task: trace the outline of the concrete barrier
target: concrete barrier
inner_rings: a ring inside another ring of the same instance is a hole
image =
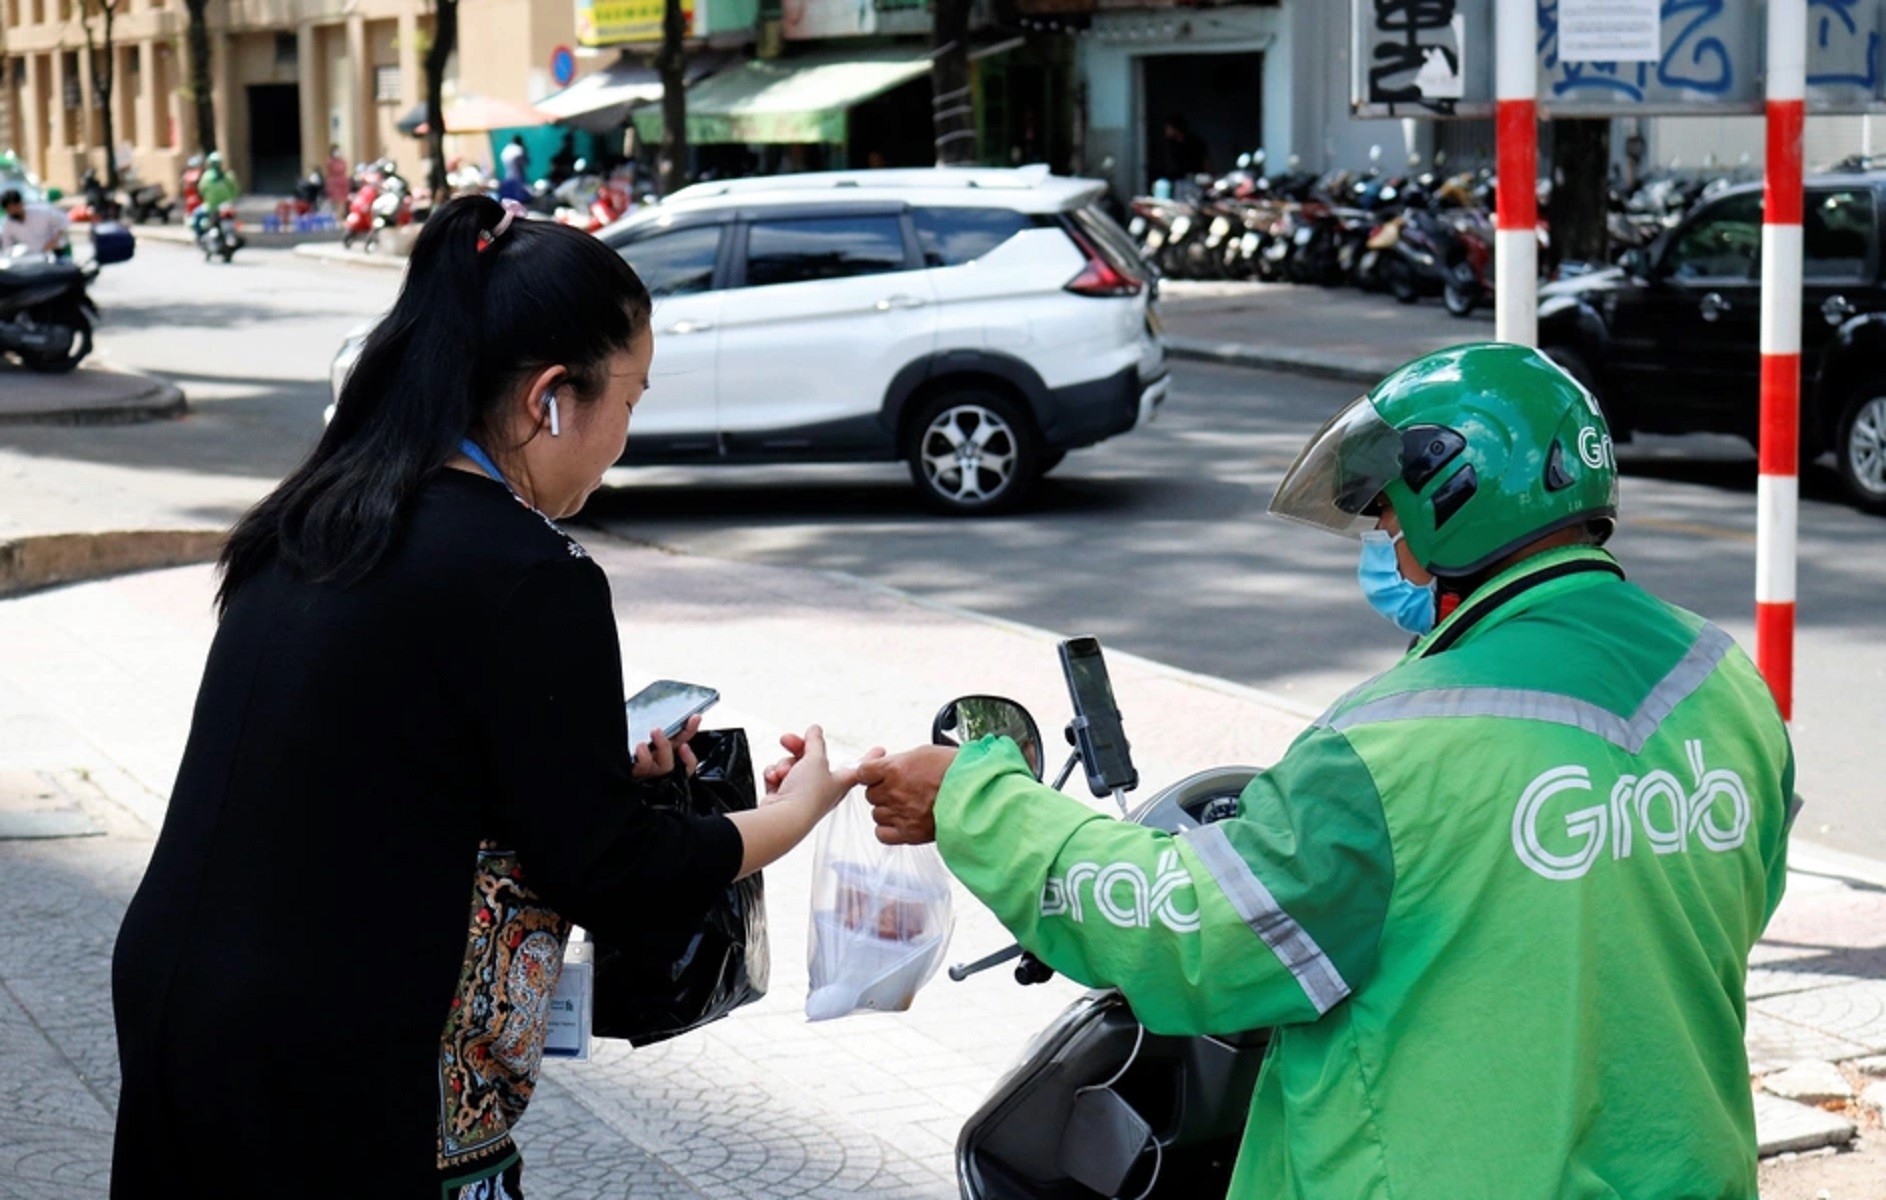
[[[0,542],[0,596],[9,596],[48,587],[87,581],[130,572],[211,561],[220,553],[226,531],[219,529],[176,529],[172,530],[140,530],[34,535]]]

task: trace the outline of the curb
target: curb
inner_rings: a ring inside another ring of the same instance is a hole
[[[322,262],[352,266],[404,270],[408,260],[404,255],[389,254],[385,255],[373,254],[342,248],[338,243],[304,243],[294,246],[293,251],[296,255]]]
[[[1265,348],[1239,343],[1170,336],[1163,339],[1168,356],[1175,359],[1209,362],[1221,365],[1283,372],[1318,378],[1373,385],[1402,364],[1396,362],[1339,357],[1313,352],[1297,351],[1286,348]]]
[[[0,541],[0,598],[55,586],[90,581],[136,571],[209,562],[219,555],[226,533],[223,529],[186,529],[35,535]]]
[[[290,232],[269,233],[258,228],[252,228],[245,222],[242,234],[248,248],[285,249],[307,244],[338,244],[340,234],[301,234]],[[134,224],[128,226],[139,241],[194,247],[197,239],[186,223],[180,220],[169,223]],[[89,233],[89,227],[74,225],[74,230],[85,229]]]
[[[181,417],[187,413],[188,406],[183,392],[174,385],[150,379],[150,387],[128,399],[103,405],[33,411],[7,411],[0,408],[0,426],[34,425],[77,426],[133,424]]]

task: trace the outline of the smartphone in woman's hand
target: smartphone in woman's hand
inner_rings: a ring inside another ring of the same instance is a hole
[[[681,733],[690,718],[704,712],[719,700],[719,693],[713,688],[672,680],[660,680],[648,686],[626,701],[627,728],[631,747],[646,743],[653,731],[659,730],[671,740]]]

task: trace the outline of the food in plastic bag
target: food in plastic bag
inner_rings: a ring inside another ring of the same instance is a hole
[[[812,1021],[836,1018],[861,1009],[890,1012],[908,1010],[918,990],[936,973],[945,955],[953,925],[950,877],[935,846],[888,846],[878,841],[868,807],[856,801],[841,804],[820,827],[815,854],[812,917],[808,949],[810,988],[805,1012]]]

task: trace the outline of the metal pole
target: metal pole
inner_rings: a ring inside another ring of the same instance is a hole
[[[1769,0],[1767,11],[1767,127],[1762,260],[1761,373],[1756,573],[1756,659],[1785,719],[1792,719],[1793,652],[1796,590],[1802,294],[1803,137],[1807,16],[1806,0]]]
[[[1498,0],[1496,11],[1496,54],[1497,222],[1495,262],[1496,338],[1525,345],[1537,344],[1537,119],[1536,0]]]

